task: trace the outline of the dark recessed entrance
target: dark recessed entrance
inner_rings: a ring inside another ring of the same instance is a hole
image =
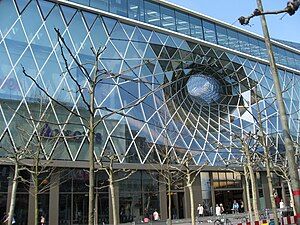
[[[216,204],[220,204],[222,203],[226,214],[227,213],[232,213],[232,209],[233,201],[236,200],[239,204],[239,206],[242,200],[243,202],[243,190],[216,190],[215,192],[215,196]],[[244,204],[245,206],[245,203]]]

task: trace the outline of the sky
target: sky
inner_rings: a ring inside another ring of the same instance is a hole
[[[241,26],[237,20],[241,16],[249,16],[257,6],[256,5],[256,0],[165,0],[167,1],[192,10],[206,15],[244,29],[262,35],[261,25],[259,17],[253,18],[250,22],[250,26]],[[268,15],[267,20],[270,34],[273,39],[280,39],[300,43],[300,8],[292,17],[287,14],[282,18],[283,14],[277,15]],[[282,9],[286,7],[287,0],[263,0],[264,10],[276,10]]]

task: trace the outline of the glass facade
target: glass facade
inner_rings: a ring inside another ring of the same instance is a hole
[[[154,1],[148,0],[68,0],[72,2],[80,3],[84,5],[90,6],[122,16],[127,17],[161,27],[210,42],[264,59],[268,59],[264,41],[250,35],[239,32],[232,28],[221,25],[200,16],[196,17],[188,12],[184,12],[179,9],[174,9]],[[278,41],[298,50],[298,52],[294,52],[275,45],[274,50],[276,54],[275,58],[278,63],[296,69],[300,69],[299,44],[285,41]],[[250,48],[246,47],[243,43],[245,40],[250,46]],[[145,5],[145,11],[142,10]]]
[[[270,68],[263,60],[245,57],[206,43],[213,43],[263,59],[267,57],[263,41],[222,25],[158,3],[144,0],[77,0],[72,2],[96,8],[176,32],[181,35],[144,25],[140,26],[128,20],[96,13],[63,3],[43,0],[21,1],[1,0],[0,8],[0,147],[14,149],[22,145],[31,145],[32,139],[24,139],[20,133],[20,128],[33,137],[38,132],[23,121],[25,117],[42,113],[50,123],[44,123],[42,129],[43,141],[48,142],[52,137],[60,137],[53,145],[42,144],[44,159],[53,160],[63,168],[66,162],[81,169],[68,169],[60,175],[65,179],[58,192],[59,224],[83,224],[87,222],[88,192],[88,176],[83,168],[88,160],[87,148],[89,141],[85,122],[80,118],[87,118],[88,114],[82,96],[88,97],[88,78],[93,72],[94,55],[89,48],[106,47],[99,59],[99,68],[119,76],[98,83],[95,93],[96,119],[100,119],[111,111],[130,105],[140,99],[144,99],[140,104],[129,107],[99,123],[95,131],[95,156],[98,160],[107,152],[117,153],[119,166],[138,166],[139,170],[128,179],[121,182],[118,187],[119,218],[121,222],[130,222],[148,216],[163,203],[159,184],[144,169],[154,162],[162,164],[166,158],[161,152],[167,148],[174,161],[183,160],[187,151],[192,154],[195,164],[201,165],[206,162],[211,166],[227,166],[229,160],[242,161],[241,144],[232,138],[232,134],[240,134],[259,130],[255,120],[258,104],[263,110],[263,126],[266,133],[275,141],[277,148],[272,148],[272,154],[276,160],[284,151],[281,126],[279,122],[277,106],[274,102],[275,95]],[[280,78],[290,126],[292,138],[298,142],[300,89],[300,55],[275,45],[275,54],[278,63],[288,67],[279,66]],[[239,174],[227,172],[204,172],[201,181],[202,192],[206,213],[210,213],[212,202],[211,191],[218,188],[218,198],[221,202],[226,194],[222,189],[233,189],[238,196],[242,196],[241,178]],[[67,53],[66,58],[78,83],[74,83],[65,71],[65,66],[54,28],[59,29],[65,41],[80,63],[86,66],[86,75],[74,63]],[[109,192],[107,188],[96,191],[97,223],[109,223]],[[183,218],[186,210],[184,190],[172,187],[172,203],[175,208],[172,218]],[[18,190],[18,202],[16,212],[25,221],[29,220],[27,207],[31,200],[26,187],[20,183]],[[8,178],[9,168],[2,166],[0,170],[0,212],[6,208],[9,185]],[[51,192],[41,195],[39,206],[48,221]],[[101,185],[107,181],[105,174],[97,173],[97,184]],[[74,117],[70,111],[54,103],[53,99],[75,111],[80,117]],[[33,78],[35,82],[24,76],[22,65]],[[40,91],[36,84],[46,90],[49,96]],[[76,89],[78,84],[84,89],[80,94]],[[8,154],[0,148],[0,158]],[[195,42],[183,35],[199,38]],[[258,103],[253,100],[258,97]],[[137,82],[132,82],[129,77]]]

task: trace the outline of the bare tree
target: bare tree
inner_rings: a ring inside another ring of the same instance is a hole
[[[129,178],[132,174],[136,172],[136,170],[128,169],[125,168],[121,169],[116,169],[114,165],[120,161],[118,161],[119,157],[116,153],[108,153],[103,155],[102,155],[97,162],[100,171],[104,171],[107,174],[108,178],[108,185],[110,192],[112,204],[113,222],[114,225],[117,225],[119,220],[118,219],[118,213],[117,215],[118,210],[116,208],[116,204],[115,187],[116,183],[120,182]],[[95,188],[101,189],[106,187],[108,186],[100,186],[102,187],[97,187]]]
[[[88,150],[89,172],[89,196],[88,219],[88,224],[93,225],[95,216],[94,205],[95,207],[95,157],[94,153],[95,147],[95,131],[106,119],[114,115],[126,116],[131,117],[124,112],[124,110],[133,108],[145,100],[149,96],[169,84],[160,84],[156,83],[155,87],[141,97],[135,96],[137,99],[119,108],[110,108],[106,106],[98,106],[95,100],[97,87],[104,83],[117,78],[130,82],[154,84],[145,79],[138,77],[125,76],[126,73],[142,66],[147,65],[152,62],[147,61],[143,64],[139,65],[127,71],[123,71],[118,74],[114,74],[107,70],[100,68],[99,62],[101,55],[106,49],[105,47],[96,49],[91,48],[92,53],[94,58],[94,62],[88,63],[81,63],[76,54],[70,49],[63,36],[58,29],[55,29],[58,39],[58,43],[64,64],[65,70],[61,75],[69,78],[74,84],[76,90],[67,90],[79,94],[82,101],[83,109],[87,115],[84,116],[80,114],[76,107],[71,108],[61,102],[47,91],[34,77],[26,72],[25,67],[23,70],[24,75],[30,79],[42,93],[52,101],[71,115],[78,118],[81,122],[80,124],[75,122],[71,124],[82,126],[87,133],[82,135],[88,135]],[[72,65],[80,72],[83,78],[80,80],[74,72]],[[67,121],[62,123],[55,123],[56,125],[63,126],[72,122]],[[105,112],[103,115],[100,111]],[[98,157],[102,157],[102,155],[98,155]],[[70,55],[68,58],[66,54]]]
[[[293,209],[294,215],[296,215],[296,212],[293,193],[291,184],[291,180],[289,174],[289,166],[287,160],[283,159],[280,163],[280,161],[275,162],[273,161],[271,165],[272,168],[274,173],[278,176],[280,177],[287,183],[290,197],[291,206]]]
[[[0,148],[6,152],[6,154],[5,158],[1,159],[2,162],[11,163],[14,165],[14,173],[12,179],[12,187],[10,200],[10,204],[8,212],[7,225],[11,225],[14,217],[17,189],[18,184],[20,181],[20,171],[23,170],[23,166],[22,161],[23,160],[29,156],[27,148],[22,147],[10,148],[9,149],[5,147],[1,146]]]
[[[151,166],[152,164],[152,170],[148,171],[152,178],[154,180],[158,182],[167,187],[167,195],[168,199],[167,203],[168,213],[168,217],[167,224],[172,225],[172,187],[177,185],[178,182],[182,180],[182,178],[181,173],[180,173],[176,170],[174,170],[173,166],[179,163],[173,154],[171,154],[172,151],[168,145],[165,144],[161,146],[160,145],[156,145],[159,149],[159,155],[162,160],[162,163],[158,160],[152,159]],[[164,137],[164,141],[166,138],[168,137]],[[158,177],[155,175],[159,175]]]
[[[191,218],[192,225],[196,225],[195,208],[194,196],[193,185],[195,181],[204,167],[208,164],[206,163],[205,163],[201,165],[195,165],[193,155],[189,150],[187,153],[183,155],[183,156],[179,162],[178,161],[179,165],[177,166],[175,165],[171,167],[175,170],[176,170],[181,174],[182,178],[185,182],[185,187],[188,188],[190,198]]]

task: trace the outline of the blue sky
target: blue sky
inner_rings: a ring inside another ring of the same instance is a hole
[[[236,19],[243,15],[246,16],[250,15],[256,7],[256,0],[166,0],[168,1],[184,7],[201,13],[226,22],[245,29],[255,33],[262,34],[260,21],[258,17],[251,20],[250,25],[252,26],[241,26]],[[300,43],[300,8],[295,15],[291,16],[287,14],[281,19],[282,15],[271,15],[267,16],[270,34],[272,38],[280,39],[285,40],[292,41]],[[264,10],[283,9],[286,5],[287,0],[263,0]]]

